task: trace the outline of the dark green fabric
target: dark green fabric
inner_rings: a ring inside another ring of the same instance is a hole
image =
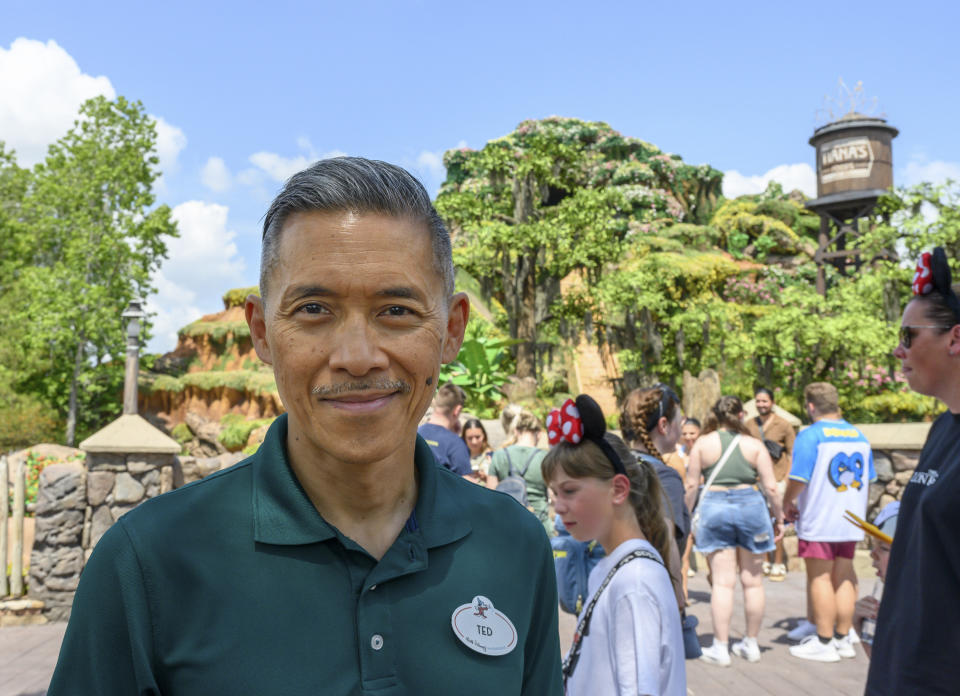
[[[384,695],[561,694],[557,601],[551,547],[538,522],[507,496],[489,491],[437,466],[426,443],[418,438],[415,459],[420,479],[414,531],[408,526],[379,562],[321,518],[293,475],[285,456],[286,416],[276,420],[257,454],[233,467],[143,504],[125,516],[103,536],[83,573],[49,696],[160,694],[168,696],[263,694]],[[453,610],[482,594],[511,619],[520,635],[516,649],[497,658],[473,652],[455,637],[450,623]],[[370,645],[374,634],[383,637],[380,651]]]
[[[745,484],[756,484],[758,477],[757,471],[744,457],[738,443],[737,448],[732,452],[712,485],[735,486]],[[718,430],[722,451],[724,453],[734,438],[735,434],[728,431]],[[717,461],[712,465],[702,471],[705,480],[709,478]]]

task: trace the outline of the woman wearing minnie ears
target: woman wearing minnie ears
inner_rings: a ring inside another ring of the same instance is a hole
[[[568,696],[686,695],[686,680],[680,618],[669,574],[663,564],[670,541],[662,507],[660,482],[650,467],[638,465],[623,442],[607,433],[602,411],[592,398],[583,394],[547,416],[549,442],[554,445],[542,463],[543,476],[554,495],[556,510],[570,534],[581,542],[596,539],[609,553],[589,575],[589,598],[580,614],[572,647],[562,667]]]
[[[903,373],[912,391],[939,398],[948,408],[932,425],[915,471],[903,493],[873,645],[866,694],[957,694],[957,648],[960,644],[960,297],[960,285],[951,285],[951,273],[942,247],[922,255],[913,281],[914,296],[903,312],[899,344],[893,353],[901,362]]]

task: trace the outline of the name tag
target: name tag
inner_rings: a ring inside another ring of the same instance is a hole
[[[461,642],[478,653],[495,656],[507,654],[517,646],[517,631],[508,617],[494,607],[492,601],[483,596],[476,596],[471,603],[458,606],[452,614],[451,623],[454,633]]]

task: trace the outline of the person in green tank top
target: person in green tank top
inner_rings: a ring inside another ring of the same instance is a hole
[[[762,581],[762,562],[765,554],[775,548],[775,542],[783,536],[782,501],[777,493],[772,461],[762,441],[748,435],[743,422],[743,405],[736,396],[723,396],[715,403],[704,425],[704,433],[696,442],[690,454],[686,482],[686,503],[694,511],[701,477],[710,484],[700,493],[699,520],[694,531],[696,549],[706,555],[713,580],[711,602],[714,630],[714,645],[704,649],[700,659],[714,665],[729,666],[730,652],[751,662],[759,661],[760,653],[757,638],[762,620],[765,599]],[[746,637],[728,649],[728,638],[738,566],[743,591],[746,620]],[[759,487],[758,481],[770,503],[773,519]]]

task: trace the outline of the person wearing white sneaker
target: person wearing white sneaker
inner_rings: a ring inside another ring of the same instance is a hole
[[[761,655],[758,643],[755,637],[745,637],[740,641],[734,643],[731,648],[731,653],[750,662],[760,662]]]
[[[723,396],[713,406],[705,424],[704,433],[695,443],[688,464],[686,481],[688,506],[694,508],[702,473],[706,480],[700,502],[696,509],[695,549],[706,555],[712,577],[711,608],[715,643],[704,651],[700,659],[707,663],[723,666],[729,665],[728,635],[733,609],[735,586],[738,578],[743,589],[746,635],[755,641],[760,629],[765,605],[762,569],[763,555],[775,549],[775,542],[783,536],[783,518],[771,459],[762,441],[745,434],[742,402],[735,396]],[[772,509],[772,516],[761,493],[760,486],[765,490]]]
[[[841,658],[833,637],[825,639],[815,634],[806,637],[798,645],[789,647],[790,654],[796,657],[813,661],[828,662],[839,662]]]
[[[833,639],[833,644],[838,654],[842,658],[846,658],[851,659],[856,657],[856,652],[850,639],[849,635]]]
[[[730,666],[731,660],[728,648],[728,643],[725,641],[718,641],[715,636],[712,646],[702,649],[702,653],[699,659],[704,662],[719,666]]]
[[[813,424],[800,432],[795,440],[791,470],[783,505],[786,519],[796,522],[799,556],[804,559],[807,577],[808,604],[816,627],[816,640],[830,649],[822,648],[808,638],[801,645],[791,648],[791,654],[801,658],[833,662],[840,658],[833,639],[848,641],[858,592],[857,577],[852,566],[856,545],[865,534],[844,517],[848,511],[862,517],[866,515],[870,483],[876,479],[870,443],[864,435],[841,417],[837,388],[827,382],[809,383],[804,390],[804,400],[808,414]]]

